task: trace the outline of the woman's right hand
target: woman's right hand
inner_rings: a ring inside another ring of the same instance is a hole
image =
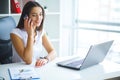
[[[35,31],[35,27],[32,20],[30,18],[26,17],[24,20],[24,29],[27,31],[28,35],[29,36],[30,36],[34,37]]]

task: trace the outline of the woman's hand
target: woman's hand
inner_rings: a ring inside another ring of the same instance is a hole
[[[29,36],[34,36],[35,32],[35,30],[36,26],[34,25],[32,20],[30,18],[26,17],[24,20],[24,27],[27,32]]]
[[[35,66],[38,67],[40,67],[46,64],[48,61],[47,59],[37,59]]]

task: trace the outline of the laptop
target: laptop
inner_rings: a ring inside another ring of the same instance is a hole
[[[84,59],[81,59],[78,57],[73,58],[68,60],[62,61],[55,63],[59,66],[73,69],[80,70],[84,69],[97,64],[103,61],[108,52],[114,41],[112,40],[110,41],[108,41],[101,43],[93,45],[91,45],[89,49],[87,54]]]

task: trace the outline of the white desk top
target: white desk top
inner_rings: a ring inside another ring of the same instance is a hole
[[[104,79],[113,77],[120,76],[120,64],[115,63],[107,61],[105,61],[99,64],[92,67],[90,67],[80,71],[79,69],[79,71],[65,68],[61,67],[58,67],[56,64],[56,62],[60,61],[65,58],[56,58],[55,60],[49,63],[44,66],[39,68],[35,68],[36,72],[40,75],[41,80],[104,80]],[[8,72],[8,68],[10,67],[14,67],[18,66],[20,67],[27,66],[25,67],[30,66],[32,65],[26,65],[22,63],[12,63],[14,64],[10,64],[0,65],[0,76],[5,78],[5,80],[10,80],[9,74]]]

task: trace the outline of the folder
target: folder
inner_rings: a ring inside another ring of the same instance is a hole
[[[20,2],[19,4],[18,0],[11,0],[11,12],[14,13],[21,13]]]
[[[40,76],[36,73],[33,67],[10,67],[12,68],[8,68],[8,70],[10,77],[11,80],[40,80]]]

